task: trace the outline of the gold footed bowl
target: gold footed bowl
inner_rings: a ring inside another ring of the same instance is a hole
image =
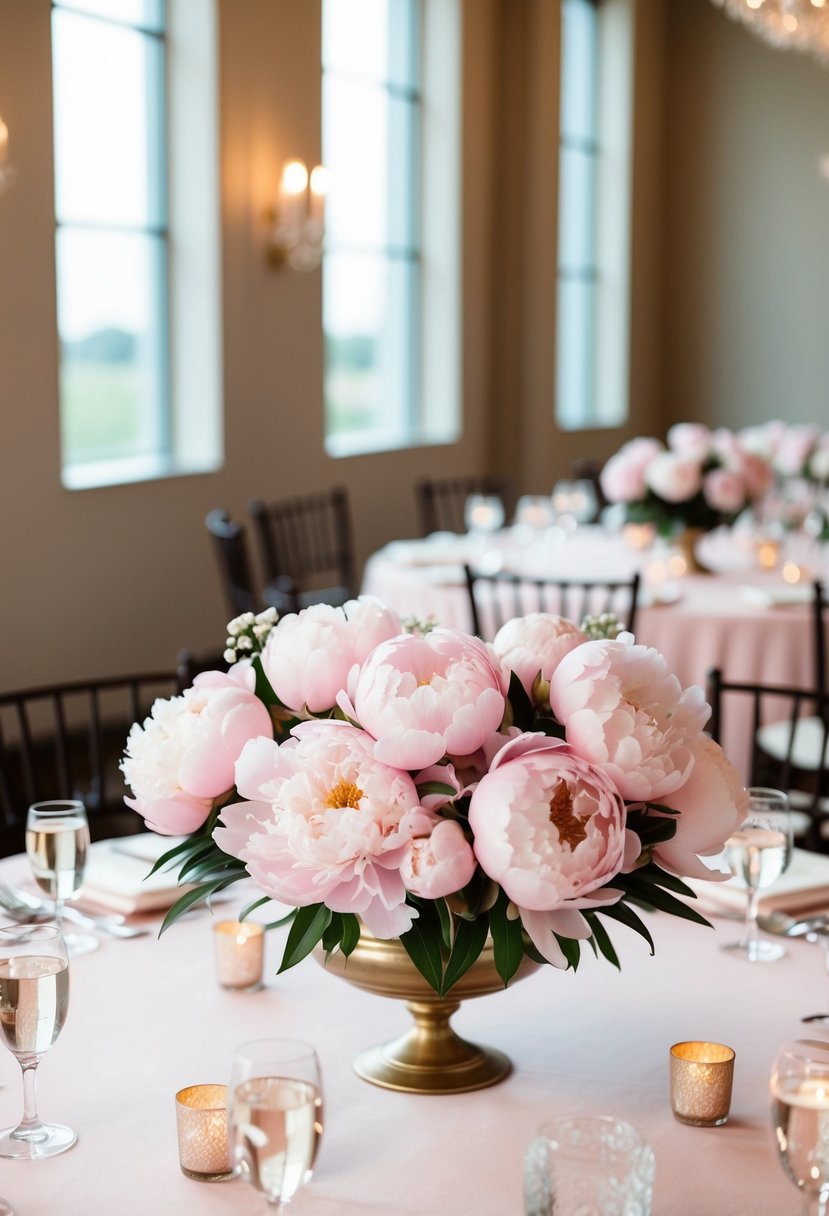
[[[481,996],[503,989],[503,982],[495,967],[491,939],[477,960],[445,997],[439,997],[418,972],[398,939],[379,940],[362,928],[359,944],[348,958],[337,952],[326,963],[324,951],[318,946],[314,955],[327,969],[357,987],[382,996],[405,1000],[415,1024],[407,1033],[389,1043],[369,1049],[354,1058],[354,1069],[361,1078],[384,1088],[410,1093],[441,1094],[468,1092],[497,1084],[511,1072],[511,1061],[501,1052],[463,1040],[452,1028],[449,1021],[464,999]],[[539,964],[525,956],[511,984],[539,969]]]

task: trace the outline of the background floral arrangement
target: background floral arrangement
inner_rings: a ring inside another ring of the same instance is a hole
[[[490,646],[461,631],[437,628],[403,632],[399,618],[375,599],[362,597],[341,609],[320,605],[275,621],[273,612],[230,622],[226,673],[206,672],[181,696],[155,702],[150,718],[131,729],[121,768],[135,796],[126,800],[160,834],[189,834],[159,860],[158,866],[179,865],[179,881],[196,884],[171,908],[162,929],[194,903],[249,875],[263,893],[242,915],[270,899],[291,907],[282,971],[298,962],[320,942],[326,951],[353,952],[363,925],[378,938],[399,938],[420,973],[442,995],[472,965],[491,934],[496,967],[507,985],[525,954],[558,967],[577,967],[582,941],[618,966],[606,922],[619,922],[654,942],[636,907],[652,908],[708,924],[682,897],[694,897],[682,876],[713,877],[701,857],[715,855],[742,818],[746,796],[735,771],[703,730],[709,711],[699,687],[682,688],[659,652],[634,643],[631,636],[591,638],[563,618],[538,613],[507,623]]]
[[[606,462],[601,474],[601,488],[609,502],[625,504],[627,521],[634,523],[653,523],[663,535],[670,535],[677,527],[709,529],[734,520],[738,514],[764,497],[774,484],[774,466],[766,442],[751,442],[752,436],[745,432],[735,433],[724,428],[713,431],[700,424],[682,423],[671,427],[667,433],[667,446],[654,438],[637,438],[628,442]]]

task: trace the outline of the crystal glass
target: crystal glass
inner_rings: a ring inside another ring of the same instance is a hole
[[[75,800],[54,800],[32,804],[28,811],[26,831],[26,850],[35,880],[40,888],[55,900],[55,919],[58,927],[63,933],[63,902],[81,888],[90,839],[89,828],[85,809],[82,802]],[[88,953],[98,948],[99,942],[93,935],[73,932],[63,935],[70,956]]]
[[[610,1116],[583,1116],[557,1119],[542,1126],[526,1152],[524,1163],[524,1216],[650,1216],[655,1163],[653,1151],[637,1130],[629,1124]]]
[[[270,1209],[282,1214],[297,1192],[311,1177],[323,1129],[321,1081],[318,1060],[313,1047],[302,1041],[287,1039],[266,1039],[243,1044],[235,1054],[228,1093],[230,1135],[233,1157],[238,1173],[263,1194]]]
[[[782,944],[758,937],[757,915],[760,890],[770,886],[786,869],[790,861],[792,849],[792,824],[787,795],[783,791],[760,787],[750,787],[746,816],[738,829],[725,843],[725,858],[733,873],[746,882],[747,898],[744,932],[739,941],[725,944],[722,948],[754,962],[770,962],[783,957],[786,952]]]
[[[773,1125],[778,1152],[783,1169],[803,1195],[803,1216],[829,1216],[829,1043],[811,1040],[794,1040],[785,1044],[780,1050],[773,1066],[770,1083]]]
[[[577,479],[572,484],[570,494],[570,510],[578,525],[592,522],[598,513],[598,502],[594,483],[588,479]]]
[[[24,1105],[23,1117],[18,1126],[0,1131],[0,1156],[29,1160],[45,1158],[63,1152],[76,1142],[76,1133],[67,1126],[43,1123],[38,1115],[36,1101],[36,1070],[42,1056],[57,1039],[66,1017],[69,993],[69,969],[67,949],[59,927],[51,925],[19,925],[0,928],[0,1037],[19,1062],[23,1075]]]

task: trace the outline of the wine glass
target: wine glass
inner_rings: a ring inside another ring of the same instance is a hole
[[[779,1157],[786,1174],[803,1194],[803,1216],[829,1216],[829,1043],[812,1040],[792,1040],[782,1047],[774,1063],[770,1083],[772,1106],[772,1118]]]
[[[230,1135],[233,1157],[238,1173],[265,1195],[266,1203],[278,1213],[283,1213],[296,1193],[311,1177],[322,1131],[322,1097],[319,1064],[313,1047],[302,1041],[287,1039],[266,1039],[243,1044],[235,1054],[228,1094]]]
[[[55,900],[55,923],[63,933],[63,900],[80,890],[90,839],[89,828],[85,809],[82,802],[75,800],[54,800],[31,804],[28,813],[26,831],[26,850],[35,880],[40,888]],[[98,948],[99,942],[93,935],[72,932],[64,935],[67,949],[71,956],[88,953]]]
[[[758,938],[757,914],[760,890],[769,886],[784,872],[790,862],[792,847],[792,824],[787,795],[783,791],[761,787],[751,787],[748,791],[749,798],[745,817],[741,825],[725,843],[725,858],[733,873],[744,880],[747,890],[747,900],[744,932],[739,942],[725,944],[722,948],[741,955],[752,962],[769,962],[781,958],[786,952],[782,944]]]
[[[497,495],[470,494],[465,501],[464,510],[464,520],[466,528],[470,533],[481,534],[487,534],[495,532],[503,526],[505,519],[505,512],[503,503]]]
[[[59,928],[53,925],[18,925],[0,928],[0,1036],[8,1049],[15,1055],[22,1069],[24,1100],[23,1116],[18,1126],[0,1131],[0,1157],[33,1160],[49,1157],[69,1149],[76,1142],[76,1132],[67,1126],[42,1123],[36,1108],[36,1070],[41,1057],[57,1039],[66,1017],[69,993],[69,969],[67,948]]]

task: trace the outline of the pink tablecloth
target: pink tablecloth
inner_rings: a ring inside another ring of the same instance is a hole
[[[460,1033],[508,1052],[514,1073],[498,1087],[463,1096],[417,1097],[384,1091],[358,1080],[349,1063],[357,1051],[404,1031],[410,1021],[402,1004],[355,990],[310,960],[282,976],[275,975],[285,934],[273,933],[268,943],[265,991],[248,994],[225,993],[214,984],[210,918],[206,914],[175,926],[166,936],[111,942],[72,963],[70,1012],[63,1034],[40,1066],[39,1094],[42,1116],[71,1123],[80,1137],[73,1150],[43,1163],[0,1162],[0,1191],[16,1204],[21,1216],[261,1216],[265,1204],[243,1181],[207,1185],[187,1179],[178,1169],[173,1094],[185,1084],[226,1080],[234,1048],[245,1039],[296,1035],[316,1043],[324,1074],[326,1127],[316,1177],[290,1210],[302,1216],[520,1216],[522,1154],[536,1127],[552,1116],[575,1113],[615,1114],[636,1124],[654,1148],[657,1163],[653,1216],[796,1216],[800,1200],[777,1161],[768,1118],[767,1077],[779,1044],[803,1031],[799,1016],[829,1007],[829,984],[820,947],[795,940],[781,963],[754,966],[719,951],[718,944],[733,937],[738,925],[721,920],[716,932],[658,915],[649,919],[658,950],[652,959],[643,941],[620,927],[612,933],[623,963],[620,973],[586,953],[577,975],[545,968],[511,990],[465,1003],[454,1019]],[[668,1096],[669,1045],[689,1037],[723,1041],[737,1050],[731,1121],[718,1130],[687,1127],[672,1119]],[[0,1048],[0,1120],[15,1122],[22,1104],[19,1072],[12,1056]],[[26,868],[18,858],[0,864],[3,878]]]
[[[745,569],[714,574],[686,575],[652,588],[647,582],[651,554],[629,550],[621,539],[587,528],[558,548],[528,547],[520,558],[514,539],[507,534],[492,542],[494,550],[510,568],[525,560],[527,571],[557,577],[627,578],[637,566],[643,571],[643,589],[636,630],[637,640],[660,650],[683,685],[705,683],[708,670],[719,665],[727,679],[813,686],[814,668],[811,607],[808,602],[764,604],[758,602],[765,593],[771,598],[789,593],[780,573]],[[474,554],[474,548],[464,548],[462,538],[449,539],[432,547],[436,560],[429,562],[429,542],[398,542],[370,557],[364,572],[363,593],[375,595],[402,614],[424,618],[432,614],[440,624],[470,629],[468,596],[459,562]],[[724,731],[723,744],[741,769],[747,762],[750,734],[747,721]],[[811,595],[807,574],[801,587],[804,600]]]

